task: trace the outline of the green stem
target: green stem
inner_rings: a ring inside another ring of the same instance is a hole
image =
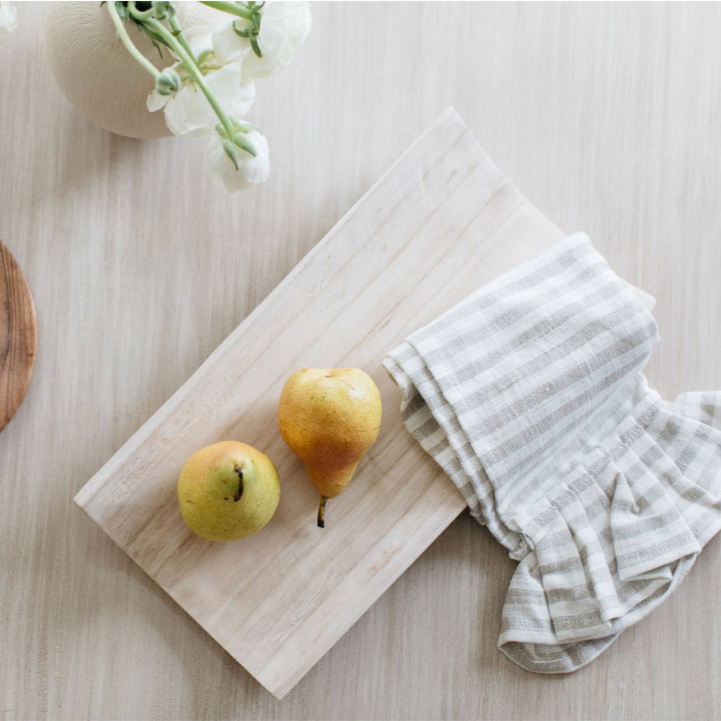
[[[160,71],[137,49],[130,38],[120,17],[117,11],[114,0],[108,3],[108,9],[112,20],[116,28],[118,37],[132,56],[150,73],[156,78],[160,75]]]
[[[210,89],[207,85],[202,74],[199,69],[193,56],[189,54],[176,38],[157,20],[153,19],[144,22],[162,38],[166,45],[174,51],[180,59],[184,66],[191,75],[196,83],[202,90],[226,131],[231,139],[235,133],[235,129],[230,120],[221,107]]]
[[[248,20],[252,19],[253,11],[248,8],[241,7],[234,2],[226,1],[211,1],[201,0],[201,4],[203,4],[210,7]]]
[[[174,35],[192,58],[196,58],[195,57],[185,37],[182,33],[182,29],[175,16],[174,7],[168,14],[169,18],[169,22]],[[127,7],[131,15],[138,21],[143,23],[150,19],[154,19],[154,8],[142,12],[138,10],[136,2],[129,2]]]
[[[191,57],[195,60],[195,57],[190,47],[174,14],[171,14],[169,19],[170,25],[174,35],[182,46]]]
[[[132,16],[138,20],[142,21],[153,17],[154,12],[153,8],[142,12],[138,10],[136,6],[136,2],[129,2],[127,6],[129,11]]]

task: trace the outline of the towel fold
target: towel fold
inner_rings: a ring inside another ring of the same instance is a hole
[[[626,628],[641,619],[666,598],[686,574],[703,546],[721,527],[721,393],[684,393],[671,405],[650,389],[640,371],[659,339],[655,320],[582,233],[574,235],[488,284],[411,336],[383,362],[403,392],[402,417],[409,431],[455,482],[474,515],[519,562],[506,595],[498,646],[512,660],[528,670],[550,673],[574,671],[596,657]]]

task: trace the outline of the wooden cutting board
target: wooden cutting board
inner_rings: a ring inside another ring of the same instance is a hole
[[[4,244],[0,241],[0,432],[10,422],[24,399],[31,380],[35,361],[37,345],[37,327],[35,309],[31,293],[20,267]]]
[[[182,388],[134,435],[79,493],[74,500],[153,578],[269,691],[281,699],[458,515],[466,507],[456,488],[405,430],[400,417],[400,394],[380,364],[386,352],[484,283],[564,237],[491,163],[454,110],[448,109],[248,318],[226,339]],[[277,431],[276,406],[285,379],[298,368],[357,366],[369,372],[381,390],[385,413],[378,441],[360,465],[348,490],[328,505],[326,529],[316,527],[317,494],[307,481],[300,461],[288,450]],[[178,506],[175,483],[186,457],[205,445],[227,439],[241,440],[265,451],[277,465],[283,485],[280,505],[274,519],[257,535],[231,544],[215,544],[197,538],[185,527]]]

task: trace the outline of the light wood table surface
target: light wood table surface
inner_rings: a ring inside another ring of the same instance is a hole
[[[515,564],[485,530],[464,513],[281,703],[268,694],[70,501],[78,490],[262,300],[348,209],[449,104],[455,107],[496,164],[564,231],[585,230],[620,275],[654,295],[662,340],[646,372],[666,399],[683,390],[721,389],[721,4],[437,4],[315,3],[313,31],[300,57],[282,74],[261,84],[251,116],[271,142],[273,168],[270,182],[242,196],[227,196],[210,185],[204,165],[204,147],[179,140],[138,141],[112,136],[81,118],[56,87],[45,59],[41,4],[20,4],[18,32],[0,51],[0,237],[19,261],[34,293],[39,323],[39,353],[32,385],[23,405],[0,439],[0,719],[720,719],[721,715],[721,538],[711,541],[675,595],[586,668],[569,676],[539,676],[518,669],[495,649],[503,597]]]

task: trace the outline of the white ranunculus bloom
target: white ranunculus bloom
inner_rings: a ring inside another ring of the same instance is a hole
[[[164,107],[167,125],[174,134],[192,137],[206,137],[215,133],[215,127],[219,121],[215,112],[201,89],[191,80],[185,80],[179,90],[171,95],[160,95],[155,89],[148,98],[148,108],[152,113]],[[253,82],[242,77],[241,70],[241,63],[238,61],[206,74],[204,79],[224,112],[229,116],[238,118],[246,116],[255,99],[255,87]]]
[[[312,20],[309,2],[300,1],[269,0],[263,5],[258,42],[262,55],[258,57],[253,50],[249,39],[238,36],[234,29],[244,30],[248,26],[249,21],[239,18],[225,22],[216,29],[212,37],[213,49],[220,62],[224,63],[242,59],[244,76],[253,80],[266,77],[282,69],[289,64],[298,52],[311,29]]]
[[[187,74],[181,72],[183,83],[178,91],[170,95],[162,95],[155,90],[149,96],[147,102],[148,109],[153,112],[164,108],[167,125],[174,134],[192,137],[206,137],[214,134],[219,119],[203,92]],[[242,76],[240,59],[217,69],[211,70],[204,75],[205,81],[224,112],[230,117],[241,118],[247,115],[255,99],[255,87],[252,81]],[[212,27],[195,27],[184,33],[196,58],[211,47]],[[180,63],[176,62],[172,67],[178,71]]]
[[[8,2],[4,1],[0,3],[0,43],[2,43],[9,39],[10,35],[17,27],[17,19],[16,21],[17,12],[16,8],[11,6]]]
[[[227,190],[233,193],[246,190],[256,184],[266,181],[270,173],[269,149],[267,139],[260,131],[253,129],[247,133],[247,138],[257,152],[257,157],[243,150],[238,149],[238,170],[223,147],[224,139],[216,133],[209,141],[208,150],[208,160],[214,181],[219,185],[224,184]]]

